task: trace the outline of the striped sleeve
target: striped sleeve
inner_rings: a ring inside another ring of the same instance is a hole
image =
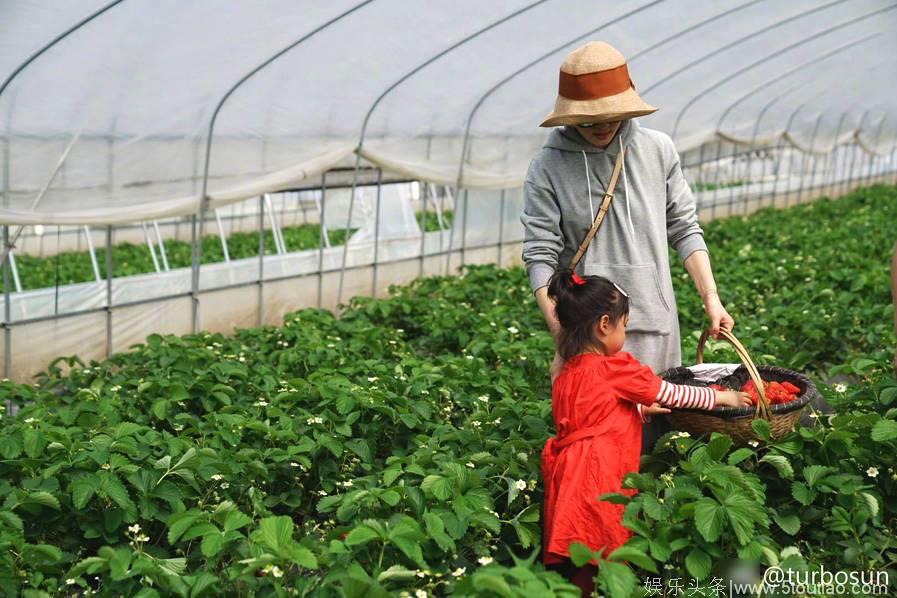
[[[715,408],[716,394],[713,389],[693,386],[672,384],[664,380],[661,382],[661,386],[656,398],[657,402],[666,407],[673,408],[688,408],[709,410]]]

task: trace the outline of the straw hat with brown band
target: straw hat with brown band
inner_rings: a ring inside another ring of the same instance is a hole
[[[654,113],[657,109],[643,101],[636,92],[628,71],[625,59],[621,53],[605,42],[590,42],[568,54],[560,67],[559,90],[554,109],[539,126],[546,127],[618,121]]]

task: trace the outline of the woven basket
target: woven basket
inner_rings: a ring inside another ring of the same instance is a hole
[[[693,436],[699,437],[715,432],[728,434],[736,444],[743,445],[753,440],[763,440],[756,436],[751,425],[754,419],[760,418],[768,420],[773,440],[782,438],[791,431],[807,405],[818,394],[815,386],[807,377],[788,369],[771,366],[755,366],[746,350],[730,331],[721,328],[719,336],[732,344],[743,364],[730,375],[715,382],[724,387],[740,388],[748,379],[752,379],[757,390],[758,399],[756,407],[739,407],[717,406],[713,410],[687,409],[673,409],[668,416],[672,429],[689,432]],[[794,400],[787,403],[769,405],[764,393],[761,380],[784,382],[789,382],[800,389],[800,393]],[[659,376],[671,383],[707,387],[707,383],[696,380],[693,371],[684,367],[677,367],[662,372]],[[707,329],[703,333],[698,344],[696,359],[697,364],[702,364],[704,347],[711,332]]]

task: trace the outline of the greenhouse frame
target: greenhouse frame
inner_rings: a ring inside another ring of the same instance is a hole
[[[354,295],[384,296],[388,286],[425,275],[453,273],[463,263],[519,264],[523,175],[545,134],[536,124],[552,103],[558,65],[565,53],[591,39],[605,39],[626,54],[638,91],[661,109],[641,122],[672,135],[703,220],[844,194],[856,187],[897,178],[897,116],[893,102],[896,6],[887,0],[797,1],[775,6],[766,0],[690,3],[685,15],[678,3],[657,1],[600,7],[585,1],[437,2],[425,11],[404,1],[228,3],[225,11],[212,2],[4,2],[0,44],[1,218],[4,228],[3,373],[25,381],[58,354],[97,360],[142,341],[150,332],[181,333],[279,323],[286,312],[309,305],[334,309]],[[135,274],[113,259],[113,248],[121,241],[143,246],[144,271]],[[60,275],[59,254],[81,250],[88,277],[71,283]],[[317,248],[288,247],[282,230],[300,223],[317,228]],[[253,230],[259,234],[254,257],[230,258],[228,235]],[[29,285],[27,257],[41,258],[54,273],[49,283]],[[170,265],[165,245],[175,240],[191,243],[190,264]],[[201,239],[218,235],[222,261],[203,263]],[[345,242],[331,244],[332,231],[344,231]]]

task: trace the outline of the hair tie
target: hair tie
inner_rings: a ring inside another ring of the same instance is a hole
[[[583,279],[578,275],[574,272],[573,272],[571,276],[571,280],[575,285],[580,286],[585,284],[585,280]]]

